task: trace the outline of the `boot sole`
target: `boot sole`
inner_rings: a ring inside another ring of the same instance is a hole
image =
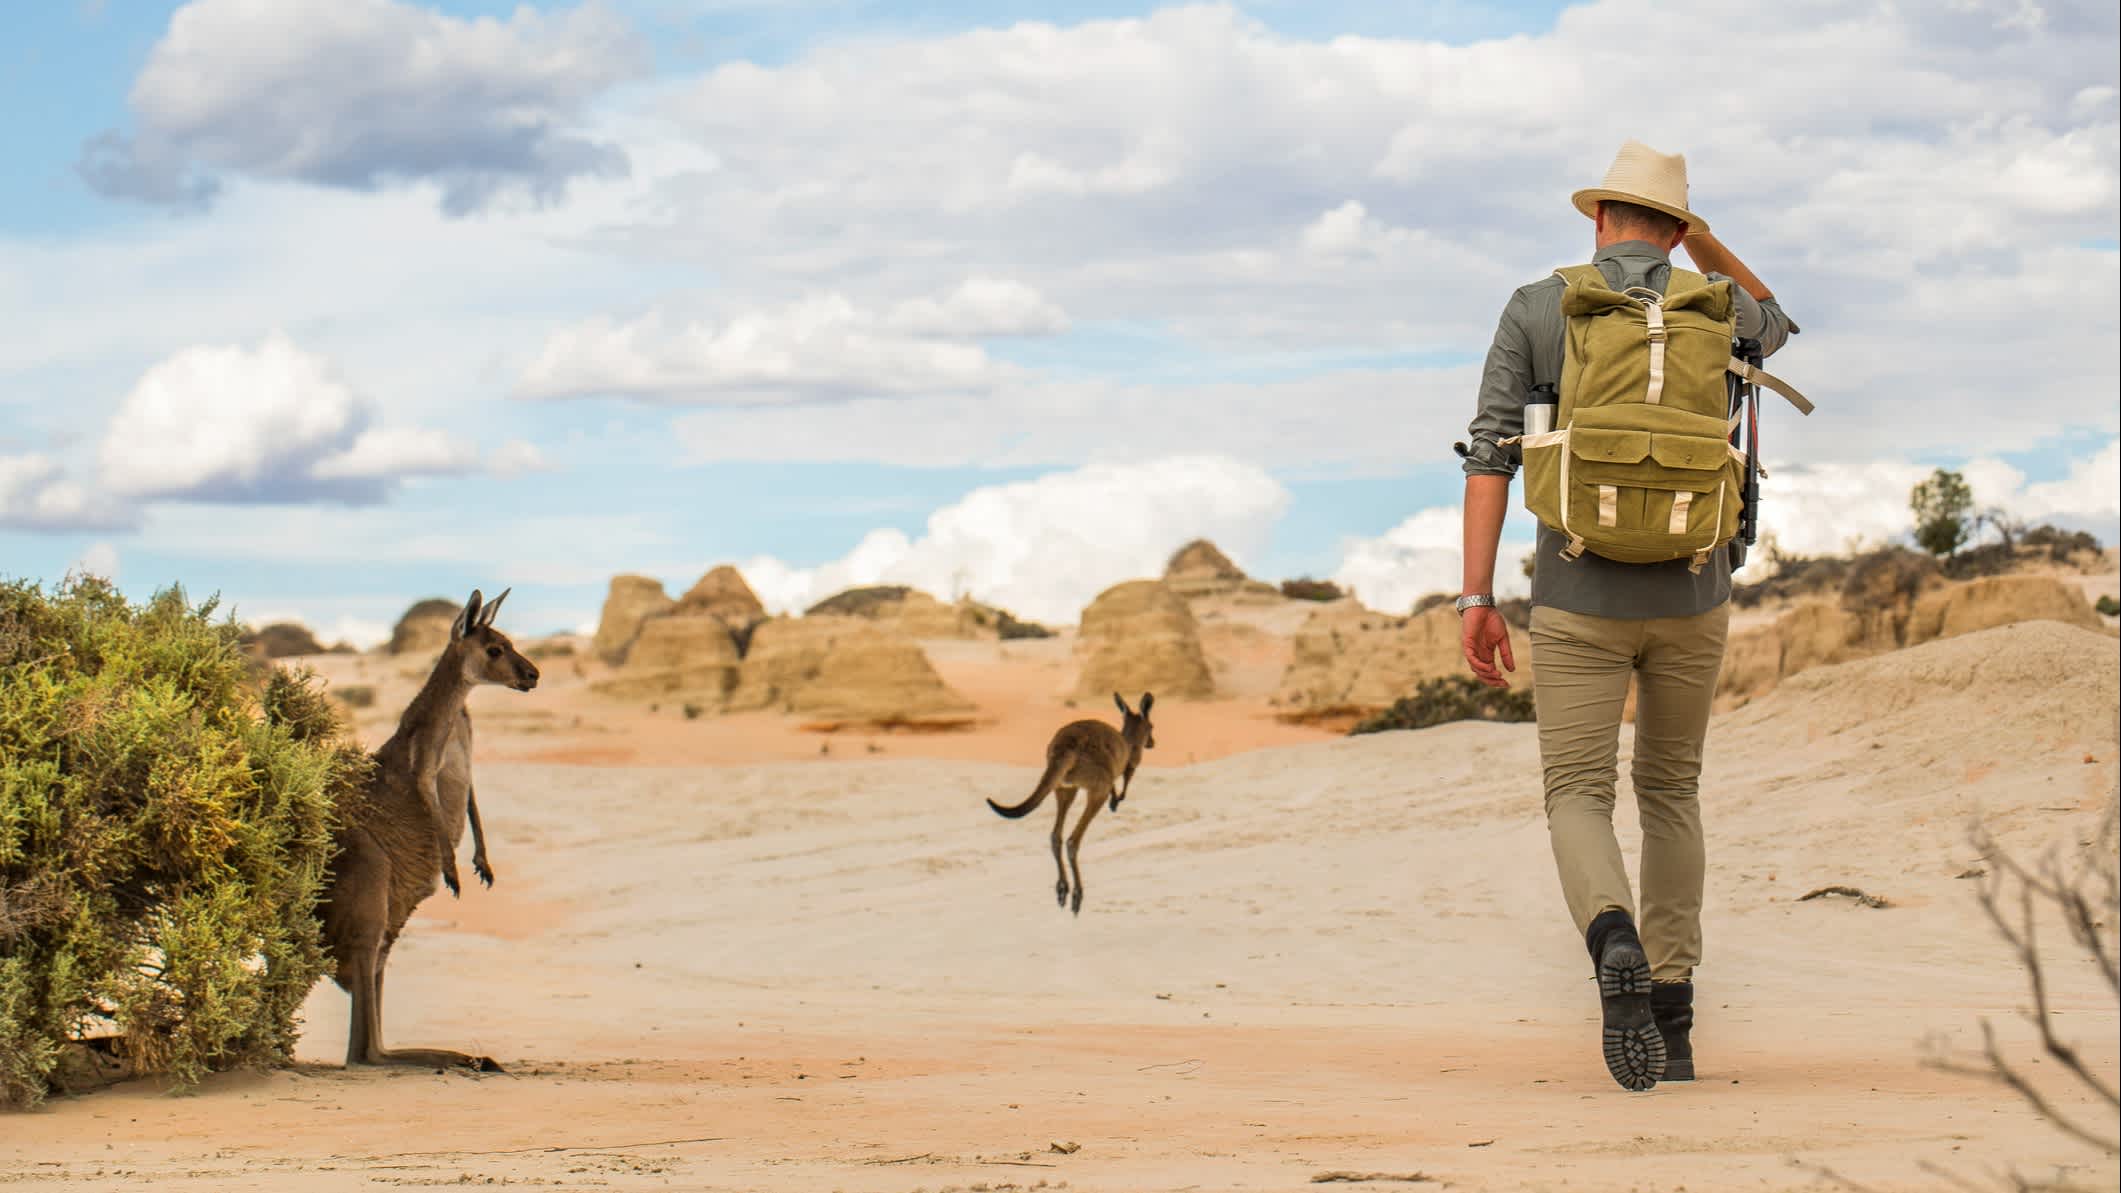
[[[1655,1022],[1650,1000],[1652,973],[1640,946],[1624,941],[1609,945],[1597,968],[1603,1014],[1602,1045],[1607,1070],[1618,1084],[1632,1092],[1653,1088],[1666,1071],[1667,1055],[1662,1034]]]

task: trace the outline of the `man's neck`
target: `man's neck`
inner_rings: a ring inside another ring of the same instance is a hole
[[[1651,256],[1669,260],[1667,251],[1649,241],[1631,236],[1597,243],[1596,255],[1609,255],[1630,254]]]

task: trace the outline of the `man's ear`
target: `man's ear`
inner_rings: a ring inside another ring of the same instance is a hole
[[[1679,247],[1686,237],[1690,230],[1689,226],[1682,220],[1670,242],[1666,247],[1668,252]]]

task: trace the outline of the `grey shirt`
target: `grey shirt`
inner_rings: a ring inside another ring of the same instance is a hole
[[[1551,276],[1515,290],[1503,313],[1484,368],[1464,466],[1466,474],[1514,477],[1521,462],[1518,449],[1498,442],[1522,433],[1526,398],[1535,384],[1559,386],[1564,352],[1564,325],[1559,306],[1565,283]],[[1586,553],[1572,561],[1561,558],[1564,537],[1543,525],[1538,532],[1531,602],[1585,615],[1633,619],[1692,616],[1710,610],[1730,598],[1731,572],[1729,553],[1720,551],[1696,574],[1686,559],[1654,564],[1626,564]],[[1672,269],[1667,254],[1646,241],[1625,241],[1598,249],[1592,261],[1616,291],[1640,285],[1664,293]],[[1737,335],[1760,341],[1764,354],[1773,354],[1797,329],[1772,298],[1760,302],[1733,284]]]

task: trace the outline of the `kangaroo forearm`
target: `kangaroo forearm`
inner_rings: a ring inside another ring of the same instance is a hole
[[[1510,481],[1508,477],[1483,474],[1467,476],[1465,484],[1463,526],[1463,581],[1461,592],[1471,594],[1493,593],[1494,573],[1501,529],[1507,512]]]
[[[1774,296],[1765,283],[1710,232],[1688,233],[1683,243],[1690,257],[1702,271],[1721,274],[1730,278],[1757,301],[1766,301]]]

